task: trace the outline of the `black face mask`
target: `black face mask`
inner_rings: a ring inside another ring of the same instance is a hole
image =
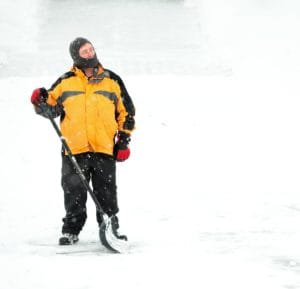
[[[98,66],[99,62],[99,61],[96,54],[95,55],[93,58],[87,59],[83,58],[79,56],[74,60],[74,65],[81,69],[89,68],[93,68]]]

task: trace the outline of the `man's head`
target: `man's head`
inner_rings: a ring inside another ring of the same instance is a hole
[[[93,46],[90,41],[85,38],[79,37],[78,37],[72,41],[69,48],[70,54],[74,62],[74,65],[82,69],[87,68],[91,68],[96,67],[99,63],[99,61],[96,54]]]

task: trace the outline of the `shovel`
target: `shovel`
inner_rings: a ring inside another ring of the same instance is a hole
[[[126,238],[120,238],[117,234],[116,230],[114,226],[114,216],[109,217],[103,210],[92,189],[91,188],[82,171],[70,149],[66,141],[56,123],[52,117],[48,113],[48,118],[49,118],[55,130],[61,141],[64,148],[67,152],[69,158],[77,172],[83,184],[89,193],[95,203],[97,211],[99,212],[103,220],[100,226],[99,233],[99,237],[102,245],[111,251],[117,253],[124,253],[128,251],[128,243]]]

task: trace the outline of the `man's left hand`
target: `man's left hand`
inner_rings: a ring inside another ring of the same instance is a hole
[[[114,147],[114,156],[117,162],[118,161],[124,161],[128,159],[130,155],[130,149],[128,146],[128,145],[130,141],[130,135],[124,132],[119,132],[117,141]]]

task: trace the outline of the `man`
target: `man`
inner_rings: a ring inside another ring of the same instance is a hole
[[[60,122],[61,132],[75,157],[87,180],[92,183],[93,191],[105,213],[112,218],[115,230],[119,228],[117,214],[119,210],[117,200],[116,173],[116,161],[125,161],[130,155],[129,145],[131,132],[134,128],[134,122],[135,108],[121,78],[111,71],[103,68],[98,59],[92,43],[85,38],[79,37],[70,43],[70,53],[74,63],[70,71],[59,77],[49,90],[38,88],[33,91],[31,100],[37,113],[45,117],[55,117],[60,116]],[[59,245],[69,245],[78,242],[78,236],[84,225],[87,217],[86,208],[87,192],[65,151],[62,151],[62,175],[61,182],[64,193],[64,201],[66,214],[63,219],[62,234],[59,240]],[[100,215],[97,211],[97,221],[100,227],[102,220]],[[118,235],[121,239],[127,237]]]

